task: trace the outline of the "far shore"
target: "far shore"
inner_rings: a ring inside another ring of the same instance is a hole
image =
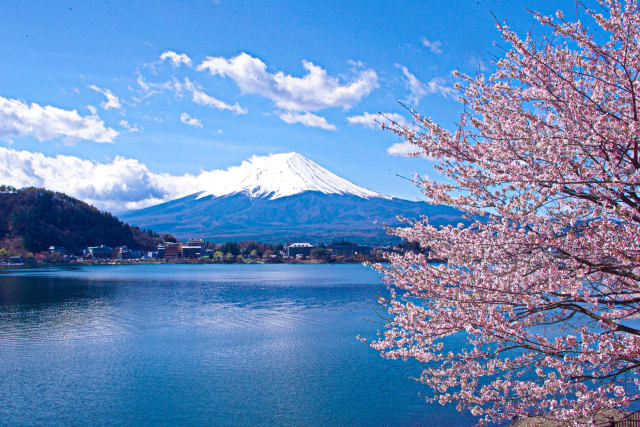
[[[371,263],[384,262],[387,260],[381,259],[365,259],[327,260],[319,260],[311,259],[303,260],[297,259],[272,261],[252,260],[247,260],[243,262],[233,262],[185,259],[183,260],[97,260],[84,261],[62,262],[31,262],[27,261],[20,263],[16,263],[0,262],[0,268],[13,267],[42,267],[65,266],[86,266],[99,265],[103,266],[110,265],[166,265],[170,264],[177,265],[265,265],[290,264],[311,265],[350,264],[364,264]]]

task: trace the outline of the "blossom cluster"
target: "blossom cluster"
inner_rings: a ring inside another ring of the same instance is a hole
[[[435,228],[424,218],[390,232],[419,244],[430,254],[389,254],[390,265],[377,265],[390,289],[391,297],[381,300],[389,314],[385,329],[370,345],[387,358],[417,359],[425,366],[418,380],[434,390],[428,399],[442,403],[453,403],[481,417],[481,422],[498,422],[524,416],[542,416],[565,423],[585,422],[611,408],[621,409],[640,398],[640,254],[640,80],[640,10],[636,1],[600,0],[603,11],[583,10],[584,17],[598,24],[594,34],[580,21],[568,22],[560,11],[554,18],[533,13],[546,37],[540,42],[529,36],[521,38],[505,24],[497,25],[508,47],[492,75],[460,76],[460,99],[466,110],[453,132],[412,110],[413,125],[392,124],[387,128],[418,148],[420,155],[437,159],[436,167],[447,178],[441,182],[416,177],[416,182],[432,203],[452,205],[465,212],[470,224]],[[463,335],[467,345],[449,348],[447,336]]]

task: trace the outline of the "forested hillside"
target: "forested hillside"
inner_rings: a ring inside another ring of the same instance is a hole
[[[127,225],[108,212],[103,212],[88,204],[64,194],[36,188],[29,188],[17,190],[11,187],[0,186],[0,242],[14,242],[22,240],[23,249],[34,252],[45,250],[51,245],[60,245],[71,251],[78,251],[89,246],[104,244],[111,246],[126,245],[133,249],[154,249],[160,240],[159,236],[150,230],[145,230]]]

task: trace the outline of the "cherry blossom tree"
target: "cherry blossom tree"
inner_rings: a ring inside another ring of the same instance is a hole
[[[380,299],[388,313],[385,329],[370,345],[387,358],[417,359],[424,367],[418,379],[432,390],[427,399],[445,404],[451,402],[481,417],[481,422],[499,422],[524,416],[540,416],[568,423],[587,422],[610,409],[624,409],[640,398],[640,194],[640,80],[640,10],[636,1],[600,0],[597,9],[581,9],[578,21],[565,19],[560,11],[553,18],[533,12],[541,37],[520,37],[505,24],[497,24],[506,46],[491,76],[459,76],[460,99],[465,111],[453,132],[411,110],[413,125],[395,123],[385,126],[416,147],[417,155],[433,158],[444,179],[415,178],[430,202],[452,205],[466,212],[471,224],[436,228],[425,218],[390,232],[431,250],[430,255],[409,252],[389,255],[390,265],[377,265],[390,289],[390,298]],[[432,263],[436,259],[446,259],[446,263]]]

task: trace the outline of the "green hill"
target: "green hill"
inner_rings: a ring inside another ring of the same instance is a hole
[[[124,245],[132,249],[150,250],[156,248],[160,239],[158,235],[150,230],[142,230],[124,223],[110,213],[101,211],[86,203],[61,193],[35,188],[29,188],[17,190],[11,187],[0,186],[0,246],[5,247],[11,246],[34,252],[46,250],[51,245],[62,245],[69,251],[78,252],[87,247],[102,244],[114,247]]]

